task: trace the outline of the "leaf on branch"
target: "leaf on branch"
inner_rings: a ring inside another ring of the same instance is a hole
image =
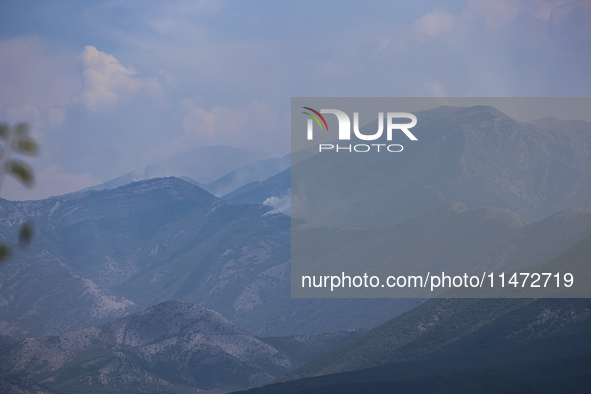
[[[0,139],[5,140],[7,140],[9,136],[10,133],[8,124],[4,123],[0,123]]]
[[[27,136],[29,131],[29,127],[28,123],[19,123],[14,126],[13,125],[13,130],[16,137],[20,137],[21,138]]]
[[[18,240],[19,245],[23,247],[27,246],[30,244],[32,237],[34,233],[34,225],[33,223],[29,221],[30,222],[25,222],[21,227],[19,231]]]
[[[1,262],[10,258],[11,254],[11,250],[9,246],[5,244],[0,244],[0,262]]]
[[[31,187],[34,182],[34,177],[33,172],[30,166],[23,162],[18,160],[12,160],[5,163],[5,167],[7,172],[13,176],[26,186]]]
[[[19,153],[33,156],[37,154],[38,150],[38,145],[33,139],[29,138],[22,138],[14,141],[13,145],[13,149]]]

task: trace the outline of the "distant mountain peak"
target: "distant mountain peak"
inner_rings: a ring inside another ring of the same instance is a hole
[[[139,181],[118,187],[114,189],[98,191],[95,193],[99,193],[108,198],[120,198],[122,194],[150,196],[151,195],[158,196],[166,195],[166,197],[173,201],[195,200],[204,201],[210,200],[214,201],[219,199],[198,186],[176,177],[164,177],[162,178],[153,178]]]
[[[134,190],[140,192],[145,192],[150,191],[156,189],[175,189],[182,188],[194,190],[196,189],[203,190],[197,186],[190,183],[180,178],[176,177],[157,177],[144,180],[137,181],[118,187],[112,190]]]

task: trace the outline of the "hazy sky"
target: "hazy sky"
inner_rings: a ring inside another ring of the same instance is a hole
[[[12,181],[3,185],[2,198],[31,199],[61,194],[105,181],[164,158],[203,145],[231,145],[280,154],[289,152],[290,100],[291,96],[588,96],[591,89],[591,3],[546,0],[530,1],[479,0],[475,1],[207,1],[3,1],[0,5],[0,120],[7,122],[30,121],[34,135],[42,145],[42,156],[32,160],[39,180],[31,191]]]

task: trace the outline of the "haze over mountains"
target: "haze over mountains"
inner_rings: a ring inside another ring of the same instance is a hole
[[[130,183],[153,178],[175,176],[204,189],[216,196],[221,197],[246,185],[254,185],[288,168],[291,164],[291,153],[281,157],[269,157],[265,154],[228,146],[209,146],[190,151],[131,172],[106,182],[86,188],[80,191],[113,189]]]
[[[222,195],[252,181],[264,179],[286,168],[289,164],[289,158],[268,158],[269,154],[228,146],[208,146],[188,151],[128,173],[99,185],[87,188],[82,191],[111,189],[133,182],[153,178],[174,176],[183,178],[202,187],[207,188],[206,184],[213,183],[208,190],[217,195]]]
[[[331,154],[309,157],[285,169],[287,158],[257,160],[245,153],[242,165],[211,178],[156,178],[130,183],[127,177],[94,189],[37,201],[14,202],[0,199],[0,237],[11,240],[22,221],[33,219],[37,230],[28,250],[19,250],[0,269],[0,368],[0,388],[47,391],[85,390],[90,382],[99,391],[152,391],[239,390],[271,380],[291,371],[283,380],[324,376],[253,392],[353,392],[370,387],[377,391],[443,388],[481,390],[477,380],[510,382],[498,388],[506,391],[518,378],[506,366],[513,366],[527,374],[525,389],[538,390],[536,368],[555,369],[546,376],[551,389],[569,368],[575,385],[585,376],[575,365],[589,366],[589,304],[584,300],[443,300],[353,299],[290,299],[291,254],[290,249],[291,218],[262,202],[288,194],[292,172],[348,163]],[[519,123],[490,107],[442,107],[420,113],[419,145],[409,145],[406,162],[391,156],[365,155],[366,165],[384,170],[374,175],[387,180],[369,195],[373,204],[362,208],[356,202],[369,179],[342,180],[331,184],[344,197],[330,211],[309,209],[309,220],[346,226],[343,213],[370,218],[370,226],[342,231],[305,224],[296,217],[294,228],[310,237],[327,232],[335,247],[328,245],[324,259],[333,259],[373,240],[378,232],[408,267],[452,259],[467,268],[475,263],[501,270],[543,265],[555,259],[584,266],[591,251],[591,124],[550,119],[530,124]],[[394,319],[301,369],[292,370],[352,338],[357,334],[288,338],[283,337],[377,326]],[[354,233],[359,243],[349,241]]]

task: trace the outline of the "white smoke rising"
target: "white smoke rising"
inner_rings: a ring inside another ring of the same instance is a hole
[[[266,199],[263,203],[263,205],[273,208],[273,211],[270,211],[270,213],[280,213],[288,215],[291,215],[291,190],[288,190],[286,194],[280,197],[272,196]]]

